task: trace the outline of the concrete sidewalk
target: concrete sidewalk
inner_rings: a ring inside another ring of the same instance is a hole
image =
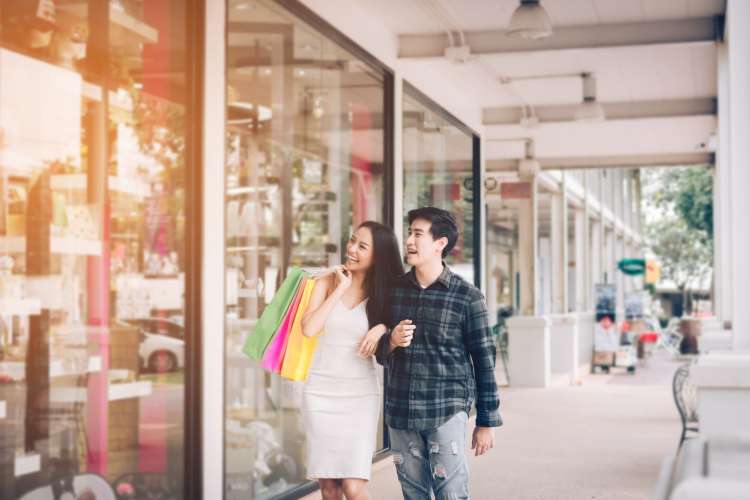
[[[471,495],[474,500],[520,500],[643,499],[648,497],[656,481],[661,461],[666,455],[676,451],[680,433],[680,423],[671,394],[671,377],[679,363],[658,352],[645,366],[639,366],[635,375],[626,374],[623,369],[614,369],[610,375],[586,375],[578,386],[556,386],[546,389],[525,389],[501,388],[502,414],[506,425],[496,431],[496,448],[483,457],[470,456],[471,480]],[[394,467],[389,459],[374,465],[370,491],[373,499],[386,500],[402,498]],[[312,500],[320,497],[319,492],[305,498]]]

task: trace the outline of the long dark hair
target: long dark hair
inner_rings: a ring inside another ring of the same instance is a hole
[[[366,310],[370,328],[380,323],[388,324],[389,302],[389,290],[397,277],[404,273],[398,242],[395,233],[391,228],[375,221],[364,221],[358,228],[369,228],[373,241],[373,262],[368,270],[364,280],[364,285],[368,298]]]

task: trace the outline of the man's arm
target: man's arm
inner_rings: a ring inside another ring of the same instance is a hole
[[[415,327],[409,319],[402,321],[392,329],[390,329],[381,337],[376,350],[376,360],[384,367],[388,357],[396,348],[400,347],[404,348],[410,346]]]
[[[385,334],[383,334],[378,342],[377,347],[375,353],[376,361],[380,364],[384,366],[386,365],[386,362],[390,354],[393,350],[391,346],[390,338],[392,331],[389,327]]]
[[[502,425],[502,421],[499,411],[499,396],[494,373],[496,354],[495,339],[488,324],[486,304],[483,296],[479,292],[466,307],[464,322],[464,341],[473,363],[477,394],[476,406],[477,410],[476,427],[497,427]]]

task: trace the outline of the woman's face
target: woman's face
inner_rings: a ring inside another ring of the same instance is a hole
[[[368,227],[359,227],[352,235],[347,245],[347,249],[345,263],[346,268],[351,271],[366,271],[373,264],[374,254],[372,233]]]

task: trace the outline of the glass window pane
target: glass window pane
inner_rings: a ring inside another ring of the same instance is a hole
[[[383,211],[383,128],[384,76],[273,1],[228,2],[227,74],[226,285],[227,343],[226,402],[226,483],[228,499],[266,498],[306,481],[305,431],[300,411],[304,382],[293,382],[267,372],[240,351],[246,338],[293,265],[315,272],[340,263],[352,227],[365,220],[381,220]]]
[[[186,13],[184,0],[141,1],[3,0],[0,11],[0,415],[0,498],[52,495],[52,482],[70,485],[73,498],[105,498],[104,490],[144,498],[159,494],[182,499],[184,456],[184,341],[139,327],[140,319],[184,316],[185,250],[185,207]]]
[[[452,270],[471,283],[475,282],[474,274],[473,177],[473,136],[442,116],[439,110],[432,109],[420,98],[409,93],[407,87],[403,97],[403,151],[404,173],[404,229],[408,229],[408,212],[419,207],[432,206],[450,211],[455,216],[458,226],[459,238],[455,246],[446,259]]]

